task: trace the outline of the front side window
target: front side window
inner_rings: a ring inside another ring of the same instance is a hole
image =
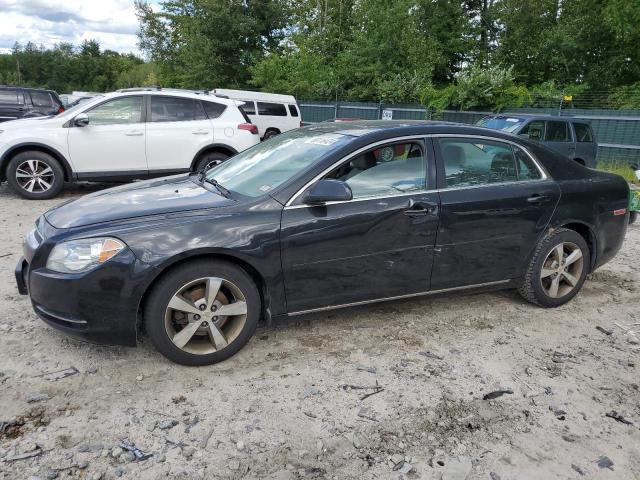
[[[346,182],[352,190],[353,198],[363,198],[377,196],[385,196],[422,190],[426,189],[426,160],[423,150],[417,142],[406,142],[384,146],[362,153],[334,170],[325,177]]]
[[[519,133],[521,135],[527,135],[530,139],[539,141],[543,139],[544,134],[545,122],[540,120],[534,120],[527,124],[522,129]]]
[[[51,96],[48,92],[36,91],[31,91],[30,94],[33,106],[44,107],[48,107],[52,106],[53,102],[52,101]]]
[[[546,130],[545,141],[552,142],[567,142],[571,141],[571,139],[568,128],[568,123],[564,122],[552,121],[548,121],[546,126]]]
[[[113,99],[99,105],[85,112],[89,118],[89,125],[99,125],[122,124],[140,123],[142,118],[142,96],[131,96]]]
[[[245,196],[256,197],[267,194],[285,182],[300,174],[337,149],[342,147],[353,140],[351,136],[334,133],[312,132],[299,129],[295,129],[274,137],[267,142],[262,143],[241,152],[230,159],[211,169],[207,173],[207,177],[215,179],[223,186],[229,190]]]
[[[593,137],[590,126],[586,124],[578,123],[573,124],[575,130],[577,142],[584,143],[593,143]]]
[[[259,115],[272,116],[287,116],[286,110],[284,104],[264,102],[257,102],[258,112]]]
[[[439,142],[441,154],[444,162],[445,180],[446,187],[461,187],[518,181],[518,171],[515,157],[510,145],[506,143],[471,139],[452,139],[441,139]]]
[[[202,120],[206,118],[203,108],[199,100],[188,98],[161,96],[151,96],[151,122],[176,122],[185,121]]]
[[[19,104],[18,97],[18,91],[15,89],[0,89],[0,103],[5,104],[11,104],[15,105]]]

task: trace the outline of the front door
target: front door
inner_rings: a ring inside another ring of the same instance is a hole
[[[207,117],[200,101],[192,98],[151,95],[149,112],[146,133],[146,150],[148,166],[151,173],[162,171],[173,172],[189,169],[196,155],[203,149],[213,143],[214,136],[212,122]]]
[[[435,290],[498,282],[518,277],[534,247],[546,228],[559,198],[560,192],[556,183],[547,179],[545,174],[523,149],[512,143],[469,137],[440,137],[436,143],[438,156],[441,209],[431,287]]]
[[[283,210],[281,237],[283,270],[286,290],[287,308],[290,313],[329,306],[363,302],[424,292],[428,290],[438,221],[439,200],[437,192],[427,189],[427,169],[433,169],[433,159],[427,156],[424,141],[415,140],[387,143],[346,158],[335,168],[321,178],[332,178],[345,181],[353,191],[353,200],[343,202],[332,202],[319,206],[304,205],[299,198]]]
[[[80,177],[114,177],[130,175],[134,176],[147,175],[147,165],[145,147],[145,124],[143,120],[143,97],[138,95],[110,99],[84,112],[89,116],[89,124],[83,127],[72,126],[69,128],[68,143],[71,160]]]
[[[25,101],[22,90],[21,89],[8,87],[9,88],[0,88],[0,122],[14,120],[23,116],[26,108]]]

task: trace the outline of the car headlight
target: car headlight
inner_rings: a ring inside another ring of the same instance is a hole
[[[116,238],[91,238],[68,241],[56,245],[50,253],[47,262],[46,267],[50,270],[63,273],[77,273],[86,271],[106,262],[125,248],[125,244]]]

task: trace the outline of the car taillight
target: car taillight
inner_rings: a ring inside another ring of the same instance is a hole
[[[258,129],[256,125],[249,123],[241,123],[243,124],[239,124],[237,128],[240,130],[246,130],[253,134],[259,134]]]
[[[302,127],[304,126],[302,121],[301,120],[299,126]]]
[[[65,110],[64,106],[60,106],[57,111],[58,115],[60,113],[63,113]]]

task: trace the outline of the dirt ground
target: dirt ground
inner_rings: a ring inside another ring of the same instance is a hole
[[[0,478],[159,479],[400,479],[640,479],[640,248],[640,225],[630,226],[624,247],[615,260],[590,275],[579,297],[562,308],[547,311],[527,304],[514,292],[413,299],[306,316],[295,324],[259,330],[251,342],[231,360],[210,367],[189,368],[171,364],[153,350],[148,341],[134,349],[89,345],[69,338],[45,325],[33,312],[27,298],[19,295],[12,275],[23,239],[39,214],[63,200],[99,188],[76,186],[54,201],[34,202],[20,200],[1,186],[0,191],[0,263],[2,270],[0,317]],[[122,440],[130,441],[152,457],[139,461],[119,446]],[[498,389],[513,391],[486,401],[483,396]]]

